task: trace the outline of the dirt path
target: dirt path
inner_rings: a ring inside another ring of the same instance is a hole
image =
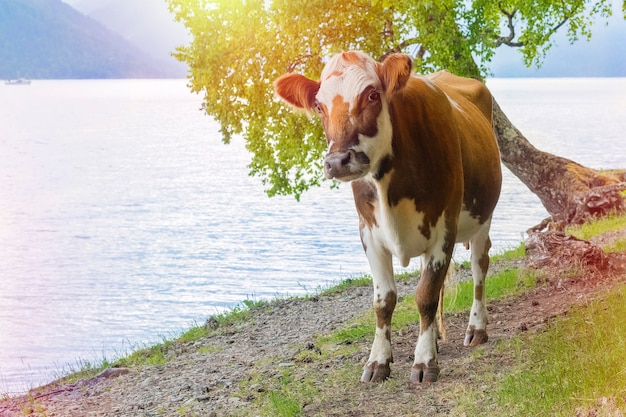
[[[117,416],[186,416],[265,415],[256,408],[254,400],[270,391],[285,370],[306,379],[304,365],[321,368],[312,385],[332,383],[328,375],[340,368],[355,374],[349,381],[336,387],[334,396],[305,405],[303,415],[369,416],[388,415],[390,409],[406,410],[399,415],[448,415],[455,404],[454,393],[462,391],[465,385],[480,386],[482,373],[487,368],[504,372],[511,367],[512,355],[497,349],[498,342],[522,332],[539,331],[545,323],[555,317],[566,313],[571,306],[593,297],[610,283],[579,279],[553,280],[521,296],[490,302],[489,342],[474,351],[462,346],[467,319],[466,314],[449,315],[446,319],[448,340],[440,344],[440,364],[443,369],[438,383],[416,389],[408,384],[414,346],[417,336],[417,325],[393,334],[394,358],[391,381],[381,384],[365,385],[357,382],[361,367],[367,357],[371,338],[359,344],[355,354],[334,357],[318,363],[297,362],[303,350],[315,351],[315,336],[348,326],[352,319],[371,311],[371,291],[369,287],[353,287],[339,293],[302,299],[278,300],[254,311],[249,320],[215,330],[213,335],[195,342],[173,344],[165,354],[167,364],[108,370],[94,378],[68,385],[50,386],[21,397],[0,401],[0,417],[33,416],[40,417]],[[407,282],[398,282],[399,296],[413,293],[417,277]]]

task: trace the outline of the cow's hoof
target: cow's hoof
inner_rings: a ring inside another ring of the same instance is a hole
[[[415,385],[419,384],[424,383],[436,382],[440,373],[440,369],[435,359],[431,359],[427,365],[422,363],[413,365],[411,372],[410,382]]]
[[[487,331],[484,329],[475,329],[471,328],[466,331],[464,342],[464,346],[477,346],[481,344],[486,343],[488,339]]]
[[[367,364],[364,368],[364,370],[360,380],[361,382],[366,383],[372,382],[377,383],[382,382],[389,378],[391,371],[389,364],[380,364],[377,362],[373,362]]]

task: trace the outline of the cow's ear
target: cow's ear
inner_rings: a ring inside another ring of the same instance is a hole
[[[412,68],[412,59],[407,54],[393,53],[386,57],[382,64],[378,64],[377,71],[378,75],[382,83],[385,94],[389,97],[395,92],[403,88],[411,76]]]
[[[289,73],[278,78],[274,83],[274,88],[276,93],[281,99],[298,108],[310,111],[315,108],[315,97],[320,87],[320,83],[307,78],[302,75],[293,73]]]

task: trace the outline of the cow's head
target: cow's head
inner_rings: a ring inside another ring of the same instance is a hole
[[[327,178],[335,178],[342,181],[351,181],[377,171],[381,160],[386,156],[392,154],[391,143],[392,131],[388,105],[391,96],[405,85],[411,74],[412,61],[409,56],[402,54],[392,54],[381,64],[361,52],[351,51],[336,55],[328,62],[322,72],[321,81],[315,81],[294,73],[283,75],[273,85],[278,96],[295,107],[318,113],[322,121],[328,146],[324,164],[324,171]]]

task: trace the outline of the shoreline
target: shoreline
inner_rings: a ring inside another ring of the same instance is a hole
[[[391,379],[381,385],[358,384],[362,365],[367,359],[373,323],[371,281],[365,277],[346,281],[313,295],[244,303],[227,314],[215,316],[177,338],[136,352],[104,368],[66,377],[24,395],[0,400],[0,417],[94,416],[99,417],[181,415],[185,416],[346,415],[347,407],[360,415],[375,415],[394,404],[400,416],[425,401],[427,415],[457,415],[458,408],[466,407],[463,397],[475,375],[486,381],[497,381],[501,372],[510,373],[517,360],[500,347],[518,339],[543,334],[553,323],[615,291],[626,293],[626,253],[620,252],[611,257],[616,272],[596,273],[586,276],[584,270],[529,269],[527,256],[518,252],[493,259],[487,284],[491,283],[500,295],[489,295],[489,342],[476,349],[466,349],[462,344],[469,307],[446,306],[448,339],[440,344],[441,381],[430,387],[421,387],[419,396],[407,384],[411,354],[417,334],[413,296],[418,277],[409,273],[397,279],[399,302],[394,315],[394,358]],[[462,278],[459,284],[449,286],[448,300],[462,301],[466,285]],[[597,240],[604,245],[626,238],[626,229],[606,234]],[[610,397],[609,405],[619,409],[621,402]],[[469,273],[461,264],[460,275]],[[483,362],[487,357],[494,367]],[[292,411],[280,411],[284,406]]]

